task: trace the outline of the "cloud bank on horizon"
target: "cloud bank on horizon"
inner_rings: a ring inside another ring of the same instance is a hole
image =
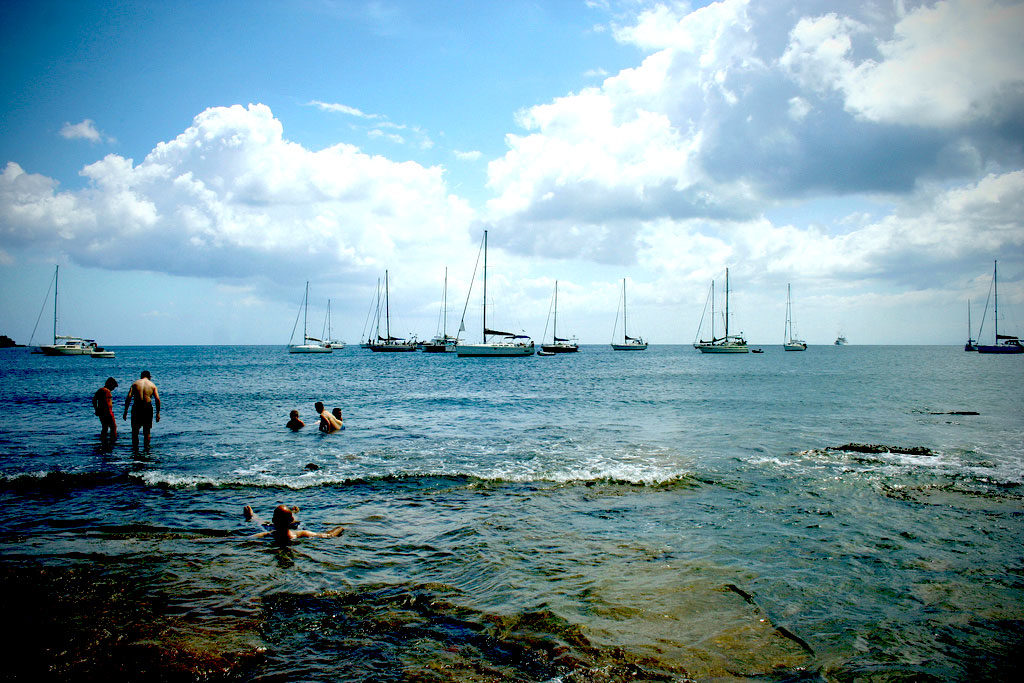
[[[369,154],[349,143],[313,150],[288,140],[287,127],[266,104],[210,106],[174,139],[160,142],[139,162],[112,153],[80,170],[87,186],[65,190],[52,178],[9,160],[0,175],[0,254],[58,248],[77,264],[115,270],[138,269],[241,283],[255,277],[278,283],[330,277],[362,281],[402,257],[411,275],[436,271],[456,254],[468,264],[480,229],[490,226],[493,243],[518,260],[519,296],[535,298],[549,285],[536,263],[565,262],[614,266],[639,278],[638,297],[692,300],[706,282],[730,265],[753,287],[802,278],[846,296],[877,296],[876,292],[958,291],[994,256],[1009,265],[1006,297],[1024,298],[1016,278],[1024,276],[1024,70],[1024,3],[990,0],[878,3],[791,2],[775,3],[724,0],[694,9],[686,3],[658,3],[604,26],[615,40],[640,50],[643,59],[599,83],[516,112],[519,130],[505,135],[505,152],[486,164],[487,201],[478,206],[448,185],[445,168]],[[399,135],[382,116],[345,104],[312,99],[311,108],[375,125],[379,135]],[[87,119],[60,132],[68,139],[109,140]],[[610,283],[587,300],[585,282],[576,282],[581,308],[606,307]],[[481,153],[454,152],[470,162]]]

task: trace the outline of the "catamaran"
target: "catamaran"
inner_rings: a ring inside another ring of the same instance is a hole
[[[430,353],[450,353],[455,352],[458,339],[447,334],[447,266],[445,270],[443,293],[442,309],[439,315],[438,330],[434,337],[429,341],[422,345],[423,352]]]
[[[622,351],[642,351],[647,349],[648,345],[642,337],[632,337],[628,335],[627,325],[626,286],[626,278],[623,278],[622,297],[622,311],[623,333],[623,339],[621,343],[614,341],[610,344],[613,350]],[[613,340],[615,335],[613,328]]]
[[[301,344],[289,344],[288,349],[288,353],[331,353],[333,349],[330,345],[318,338],[310,337],[307,330],[309,282],[307,280],[306,284],[302,310],[303,320],[303,340]],[[294,335],[294,326],[293,328],[293,337]]]
[[[487,328],[487,243],[488,231],[484,230],[481,248],[483,256],[483,290],[482,343],[476,344],[466,344],[459,340],[456,346],[456,352],[459,357],[515,357],[532,356],[535,351],[534,341],[527,335],[500,331]],[[460,326],[460,333],[465,331],[465,315],[472,289],[472,279]],[[478,253],[477,264],[480,257]]]
[[[56,265],[53,282],[54,296],[53,343],[49,345],[40,345],[32,352],[50,356],[64,356],[79,355],[100,358],[112,358],[116,356],[114,352],[98,346],[95,340],[72,336],[58,334],[58,297],[59,265]],[[33,330],[32,338],[34,338],[35,330]],[[44,301],[43,309],[47,305]]]
[[[796,338],[793,332],[791,308],[791,285],[787,283],[786,323],[785,321],[784,344],[784,351],[804,351],[808,348],[806,342]]]
[[[542,343],[541,350],[546,355],[550,354],[578,352],[579,348],[577,341],[573,338],[561,338],[557,336],[558,286],[558,282],[556,279],[553,294],[552,339],[552,343]],[[546,327],[544,335],[546,338]]]
[[[385,336],[381,337],[378,332],[376,339],[370,345],[370,350],[376,352],[411,352],[417,350],[417,343],[415,339],[407,340],[403,338],[392,336],[390,332],[389,282],[389,275],[387,269],[385,272],[385,319],[386,325],[385,332]]]
[[[1009,335],[1000,335],[998,328],[999,319],[998,296],[997,261],[994,264],[992,285],[994,297],[994,344],[990,345],[978,344],[977,351],[982,354],[1019,354],[1024,353],[1024,346],[1017,336]]]
[[[712,309],[711,338],[708,342],[701,339],[693,344],[702,353],[748,353],[749,349],[746,340],[741,335],[734,335],[729,332],[730,317],[729,310],[729,269],[725,269],[725,332],[723,337],[716,337],[714,329],[714,284],[712,280],[710,297]]]

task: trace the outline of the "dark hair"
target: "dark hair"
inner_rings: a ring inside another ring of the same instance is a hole
[[[149,379],[151,376],[150,372],[147,370],[143,370],[141,373],[140,377]]]
[[[106,381],[104,386],[109,389],[117,388],[118,382],[112,377],[108,377]]]
[[[323,411],[325,405],[321,402],[319,401],[315,403],[315,409],[316,409],[318,413]]]

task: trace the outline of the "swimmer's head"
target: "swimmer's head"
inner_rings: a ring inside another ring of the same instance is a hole
[[[319,401],[315,403],[315,409],[318,414],[323,412],[324,408],[324,404],[323,403]]]
[[[273,514],[272,520],[275,530],[282,531],[294,528],[298,524],[294,514],[299,508],[296,506],[287,506],[282,504],[276,507]]]
[[[292,410],[289,415],[291,419],[296,419],[300,416],[297,410]]]
[[[340,408],[335,408],[331,411],[333,415],[340,420],[342,419],[342,412]]]
[[[118,382],[112,377],[108,377],[104,385],[108,390],[112,390],[118,386]]]
[[[147,370],[143,370],[140,375],[141,378],[150,379],[151,375],[149,371]]]

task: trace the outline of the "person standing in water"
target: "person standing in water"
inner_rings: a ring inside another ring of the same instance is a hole
[[[297,431],[305,426],[305,423],[299,418],[299,414],[297,410],[291,410],[289,416],[289,420],[286,424],[286,426],[293,431]]]
[[[156,422],[160,421],[161,402],[156,385],[151,380],[151,376],[148,370],[141,371],[140,379],[132,383],[124,404],[123,419],[127,419],[129,407],[131,407],[132,444],[134,451],[138,450],[139,430],[142,429],[144,437],[144,449],[148,452],[150,448],[151,428],[155,417]]]
[[[112,390],[118,386],[118,382],[112,377],[108,377],[104,385],[94,393],[92,401],[95,415],[99,418],[101,426],[100,438],[104,444],[108,443],[113,444],[117,436],[117,426],[113,411]]]

